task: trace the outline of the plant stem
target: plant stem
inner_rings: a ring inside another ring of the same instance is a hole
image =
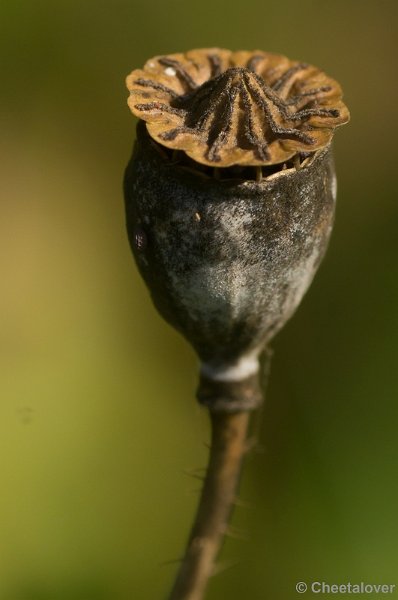
[[[202,600],[209,578],[213,573],[215,562],[227,530],[229,520],[236,497],[243,459],[248,447],[247,441],[250,412],[245,411],[234,413],[210,412],[212,432],[212,437],[209,462],[202,492],[196,516],[188,542],[183,560],[176,578],[169,600]]]

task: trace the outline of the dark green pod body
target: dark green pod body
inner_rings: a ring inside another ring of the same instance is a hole
[[[259,353],[293,313],[311,282],[326,249],[332,226],[335,206],[335,177],[330,145],[305,161],[301,169],[288,169],[274,174],[261,182],[210,178],[173,163],[149,137],[144,124],[139,123],[133,156],[126,170],[125,189],[127,224],[130,243],[139,269],[150,290],[155,305],[164,318],[184,335],[194,347],[202,362],[202,372],[207,379],[221,381],[242,381],[256,373]]]

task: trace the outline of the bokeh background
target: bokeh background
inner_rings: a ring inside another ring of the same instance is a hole
[[[213,578],[208,599],[290,600],[298,597],[294,589],[296,581],[398,583],[397,563],[398,447],[398,275],[396,123],[397,90],[396,73],[397,5],[396,1],[332,1],[203,0],[199,3],[147,1],[4,0],[1,4],[1,69],[0,342],[0,600],[150,600],[166,597],[181,553],[198,497],[200,482],[185,472],[205,466],[209,433],[207,418],[194,401],[198,365],[192,350],[156,314],[131,258],[125,233],[121,181],[134,139],[135,120],[126,107],[125,75],[153,55],[215,45],[235,49],[264,49],[314,63],[341,82],[353,122],[336,133],[335,150],[339,184],[337,220],[331,246],[315,282],[295,316],[275,341],[273,366],[261,428],[262,451],[249,457],[240,496],[250,504],[235,511],[234,526],[248,533],[248,540],[228,540],[222,559],[236,565]]]

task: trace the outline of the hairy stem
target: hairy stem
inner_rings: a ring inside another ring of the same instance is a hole
[[[209,578],[213,573],[215,562],[224,538],[236,496],[243,459],[248,447],[247,441],[250,412],[242,411],[230,414],[222,412],[210,412],[212,431],[212,438],[208,468],[196,516],[188,542],[183,560],[176,578],[169,600],[202,600]]]

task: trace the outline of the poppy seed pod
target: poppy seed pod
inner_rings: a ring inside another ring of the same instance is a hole
[[[311,282],[325,252],[333,224],[336,184],[331,147],[332,128],[348,120],[348,111],[342,103],[339,85],[313,67],[259,51],[252,53],[211,49],[150,59],[143,71],[135,71],[129,76],[130,108],[148,123],[138,122],[135,147],[125,175],[125,196],[128,235],[135,260],[160,314],[191,342],[201,361],[201,378],[197,397],[213,411],[237,411],[255,408],[262,400],[258,381],[259,355],[293,313]]]

